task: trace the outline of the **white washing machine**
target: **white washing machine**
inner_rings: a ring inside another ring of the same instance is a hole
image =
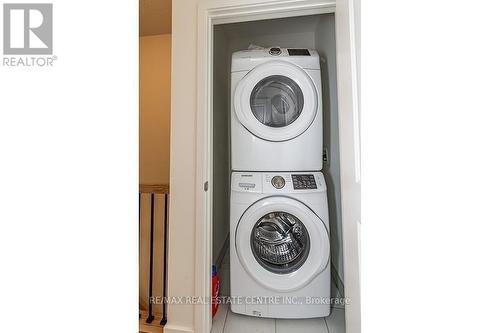
[[[239,51],[232,54],[231,81],[231,150],[232,170],[243,171],[314,171],[322,169],[322,94],[319,55],[314,49],[274,48]]]
[[[308,318],[329,316],[330,311],[330,252],[328,210],[326,184],[321,172],[294,173],[252,172],[248,173],[233,172],[231,182],[230,243],[230,280],[231,308],[232,312],[254,316],[276,318]]]

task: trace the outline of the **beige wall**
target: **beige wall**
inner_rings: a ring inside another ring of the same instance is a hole
[[[194,283],[195,279],[195,183],[196,171],[195,167],[196,145],[196,84],[197,14],[197,8],[198,0],[173,0],[172,7],[172,76],[174,84],[172,86],[172,106],[171,121],[173,125],[171,129],[171,178],[170,187],[171,197],[170,201],[169,258],[169,273],[168,278],[169,296],[188,296],[195,295]],[[168,321],[165,332],[194,331],[194,305],[177,305],[171,304],[168,308]]]
[[[140,153],[140,184],[169,184],[170,156],[170,122],[171,68],[171,35],[148,36],[140,37]]]

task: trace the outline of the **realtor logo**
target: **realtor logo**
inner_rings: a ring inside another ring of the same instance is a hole
[[[52,4],[3,4],[3,46],[5,55],[45,55],[52,54],[53,50],[53,11]]]

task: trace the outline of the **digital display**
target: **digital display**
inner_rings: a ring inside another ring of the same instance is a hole
[[[292,175],[293,188],[297,190],[304,189],[317,189],[317,186],[315,180],[314,175],[310,174],[296,174]]]
[[[288,54],[291,56],[310,56],[309,50],[307,49],[288,49]]]

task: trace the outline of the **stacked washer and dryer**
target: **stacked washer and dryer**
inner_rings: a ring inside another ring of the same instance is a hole
[[[308,318],[329,316],[331,306],[323,300],[330,298],[330,241],[326,182],[322,173],[322,141],[323,133],[321,81],[319,56],[316,50],[272,47],[265,49],[239,51],[232,54],[231,79],[231,161],[232,166],[230,208],[230,292],[232,297],[231,310],[236,313],[273,318]]]

